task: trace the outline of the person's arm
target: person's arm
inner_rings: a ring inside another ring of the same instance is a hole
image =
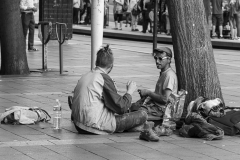
[[[148,96],[156,102],[158,103],[165,104],[166,104],[170,95],[174,89],[174,86],[178,85],[177,84],[177,80],[175,75],[171,74],[169,74],[165,79],[163,83],[161,84],[163,88],[162,89],[162,93],[161,95],[154,92],[152,92],[148,90],[144,89],[140,90],[140,95],[144,97],[147,96]]]
[[[115,113],[120,114],[126,113],[131,106],[132,96],[130,95],[134,92],[135,88],[130,85],[129,85],[127,93],[122,96],[118,94],[116,89],[114,85],[114,83],[111,78],[107,75],[106,74],[102,74],[104,81],[103,91],[102,96],[104,103],[105,107],[111,110]]]
[[[153,100],[158,103],[162,104],[166,104],[168,99],[168,98],[172,92],[171,90],[167,88],[167,90],[166,88],[163,92],[163,95],[160,95],[156,93],[146,89],[141,89],[139,90],[141,95],[141,96],[146,97],[144,96],[148,96]]]

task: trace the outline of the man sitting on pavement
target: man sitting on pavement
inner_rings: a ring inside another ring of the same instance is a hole
[[[170,48],[166,47],[159,47],[161,48],[154,49],[154,60],[155,58],[157,68],[161,70],[159,79],[158,80],[154,92],[151,91],[146,89],[140,89],[138,90],[141,97],[141,99],[132,105],[131,110],[133,111],[141,109],[147,110],[148,114],[151,115],[158,117],[162,117],[164,114],[167,101],[171,93],[173,93],[177,94],[178,88],[178,82],[176,74],[173,70],[170,65],[172,56],[172,52]]]
[[[147,115],[146,111],[142,110],[137,111],[129,113],[129,108],[131,107],[132,95],[137,88],[136,83],[132,81],[128,82],[126,86],[127,90],[125,94],[122,96],[118,94],[114,82],[108,74],[110,73],[113,67],[114,58],[111,50],[108,45],[98,51],[97,55],[96,64],[96,68],[83,75],[79,80],[74,90],[74,96],[73,94],[72,104],[69,105],[72,111],[71,118],[75,126],[79,133],[85,133],[104,134],[116,132],[120,132],[134,128],[140,126],[145,123],[147,119]]]

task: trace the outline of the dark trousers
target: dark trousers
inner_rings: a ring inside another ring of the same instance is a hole
[[[234,14],[235,18],[236,17],[237,31],[237,37],[240,37],[240,13]]]
[[[91,24],[91,7],[87,7],[86,9],[87,11],[85,19],[85,23],[87,24]]]
[[[33,13],[22,13],[21,16],[23,29],[23,33],[26,41],[26,38],[28,30],[29,30],[28,39],[28,49],[32,49],[34,44],[34,36],[35,26],[35,22]]]
[[[138,110],[140,111],[129,112],[131,113],[126,113],[122,115],[117,115],[115,116],[116,120],[116,128],[115,132],[121,132],[126,131],[135,127],[139,126],[143,124],[147,121],[147,116],[148,118],[147,112],[143,110]],[[89,132],[80,128],[76,125],[75,126],[76,130],[81,134],[95,134],[90,132]],[[73,121],[73,118],[72,119]]]
[[[124,115],[117,115],[116,118],[116,128],[115,132],[122,132],[133,128],[143,124],[147,121],[147,116],[148,118],[147,112],[143,110],[139,110],[139,111],[132,112],[123,114]]]
[[[148,24],[152,22],[151,21],[148,14],[150,13],[146,11],[142,11],[143,25],[142,23],[143,32],[146,32],[148,27]]]
[[[78,20],[79,8],[73,8],[73,24],[78,24]]]

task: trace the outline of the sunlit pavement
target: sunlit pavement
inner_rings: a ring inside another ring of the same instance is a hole
[[[51,41],[48,45],[48,72],[35,72],[41,68],[42,63],[41,44],[35,32],[35,46],[41,51],[35,52],[27,52],[28,62],[31,72],[29,76],[0,76],[0,112],[4,112],[5,108],[13,106],[37,106],[47,110],[51,115],[54,104],[56,105],[55,99],[59,99],[62,104],[63,110],[63,118],[62,129],[58,131],[52,129],[51,121],[48,123],[41,123],[34,125],[7,125],[1,124],[0,129],[0,159],[5,160],[10,160],[47,159],[51,160],[58,159],[76,159],[91,160],[96,159],[129,160],[141,159],[155,160],[180,160],[204,160],[234,160],[240,159],[240,136],[235,136],[231,137],[225,136],[223,140],[213,141],[206,141],[202,139],[196,139],[182,138],[175,134],[168,137],[161,137],[159,142],[148,142],[139,140],[139,133],[132,133],[128,132],[102,136],[96,135],[86,135],[78,134],[70,120],[70,110],[67,104],[67,96],[71,94],[77,82],[81,75],[90,70],[91,62],[91,40],[89,36],[79,35],[73,35],[73,39],[64,44],[63,48],[64,62],[63,68],[64,72],[63,76],[59,74],[59,44],[55,41]],[[114,67],[110,75],[116,81],[120,94],[124,94],[125,90],[125,86],[128,80],[133,80],[137,82],[139,88],[143,88],[154,89],[159,73],[155,66],[154,61],[151,55],[152,44],[148,42],[141,42],[104,38],[104,44],[109,44],[114,53],[115,61]],[[240,57],[239,50],[214,49],[214,53],[225,102],[228,106],[239,106],[240,102]],[[133,96],[133,101],[135,101],[140,97],[136,91]],[[160,46],[167,46],[172,48],[172,45],[157,44]],[[173,59],[172,67],[175,67]]]

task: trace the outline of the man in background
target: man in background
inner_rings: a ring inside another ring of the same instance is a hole
[[[29,30],[28,39],[28,51],[32,52],[33,51],[38,51],[38,49],[33,47],[34,45],[34,35],[35,27],[34,12],[37,12],[37,8],[35,7],[35,3],[37,3],[33,0],[20,0],[20,5],[21,17],[23,29],[23,31],[25,39],[26,40],[27,33]]]

